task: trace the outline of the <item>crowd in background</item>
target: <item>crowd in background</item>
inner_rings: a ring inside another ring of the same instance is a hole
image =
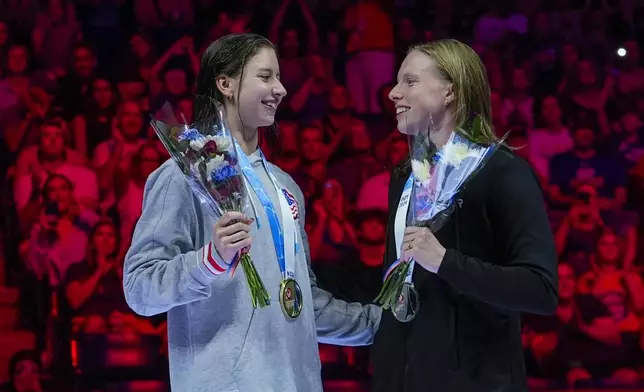
[[[494,129],[531,164],[542,185],[559,256],[560,303],[553,317],[525,315],[523,337],[528,371],[535,387],[555,381],[636,384],[644,377],[644,291],[639,217],[644,209],[644,75],[640,55],[644,29],[644,8],[634,0],[537,0],[529,2],[458,0],[310,0],[240,1],[196,0],[0,0],[0,184],[3,190],[2,237],[6,284],[21,288],[22,324],[39,336],[35,353],[18,353],[13,365],[14,390],[38,383],[36,375],[56,369],[57,358],[75,358],[68,342],[80,336],[100,334],[134,334],[157,337],[163,354],[166,320],[137,317],[126,305],[122,291],[122,262],[142,206],[145,178],[169,157],[149,125],[149,117],[168,103],[190,123],[194,82],[201,53],[210,42],[224,34],[251,31],[267,36],[278,47],[282,82],[289,92],[278,111],[277,127],[259,132],[266,157],[293,176],[307,198],[307,223],[313,267],[321,285],[344,299],[369,303],[379,292],[388,212],[387,195],[391,168],[407,157],[407,141],[397,132],[394,109],[387,96],[396,81],[396,70],[412,44],[445,37],[461,38],[478,52],[489,74]],[[368,348],[352,349],[321,345],[325,377],[368,378]]]

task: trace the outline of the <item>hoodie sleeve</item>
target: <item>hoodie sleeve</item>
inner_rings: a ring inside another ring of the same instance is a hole
[[[210,297],[211,293],[210,283],[227,270],[228,264],[219,257],[213,245],[209,243],[201,248],[196,249],[193,234],[204,229],[210,232],[210,228],[198,228],[196,210],[192,193],[186,180],[173,162],[168,161],[148,178],[145,186],[142,213],[136,225],[130,247],[125,257],[123,274],[125,299],[133,311],[144,316],[150,316],[165,312],[172,308]]]

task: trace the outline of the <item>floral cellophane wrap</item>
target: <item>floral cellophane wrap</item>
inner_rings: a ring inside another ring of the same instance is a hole
[[[184,121],[177,120],[174,109],[167,102],[151,121],[151,125],[174,161],[181,170],[191,189],[201,202],[205,205],[215,218],[219,219],[225,212],[245,212],[249,206],[249,197],[238,161],[234,140],[227,122],[223,105],[209,98],[198,98],[196,105],[201,111],[196,114],[196,121],[189,125]],[[228,272],[232,277],[237,266],[241,263],[249,289],[254,307],[264,307],[270,303],[270,298],[262,282],[250,257],[249,248],[244,248],[231,264]]]

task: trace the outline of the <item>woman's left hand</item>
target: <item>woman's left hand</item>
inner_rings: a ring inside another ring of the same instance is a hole
[[[437,273],[445,254],[446,250],[440,243],[429,229],[425,227],[412,227],[405,228],[401,252],[403,256],[403,261],[408,261],[412,258],[417,263],[427,270],[433,273]]]

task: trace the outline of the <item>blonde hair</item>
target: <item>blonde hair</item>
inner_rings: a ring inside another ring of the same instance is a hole
[[[475,143],[487,145],[502,143],[495,133],[492,125],[491,106],[491,90],[484,65],[476,52],[469,46],[457,40],[451,39],[442,39],[414,46],[409,49],[409,53],[416,51],[423,53],[433,59],[442,78],[453,85],[454,100],[450,103],[454,108],[456,130],[469,140]]]

